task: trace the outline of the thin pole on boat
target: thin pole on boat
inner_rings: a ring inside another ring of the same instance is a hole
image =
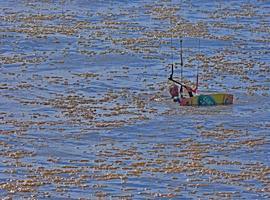
[[[180,80],[182,83],[183,79],[183,54],[182,43],[182,39],[180,39],[180,58],[181,72],[181,78]],[[181,84],[180,91],[181,98],[183,98],[183,87]]]
[[[171,54],[172,68],[172,75],[173,73],[173,72],[174,68],[173,70],[174,64],[173,51],[173,33],[171,29]],[[172,20],[170,16],[170,23],[172,29]]]
[[[183,54],[182,43],[182,39],[180,39],[180,57],[181,71],[181,79],[180,79],[182,83],[183,75]]]
[[[173,40],[173,34],[171,30],[171,63],[172,61],[171,66],[171,74],[169,78],[169,80],[172,80],[173,79],[174,67],[173,60],[174,62],[173,57],[173,50],[172,46]],[[171,23],[172,25],[172,20],[170,16],[170,25],[172,28]]]
[[[199,59],[201,54],[200,43],[200,38],[199,40],[199,55],[198,59],[197,70],[196,83],[196,91],[197,91],[199,83]]]
[[[180,59],[181,71],[181,79],[180,79],[182,83],[183,79],[183,54],[182,41],[182,37],[181,35],[180,42],[180,57],[181,61]],[[182,0],[181,1],[181,11],[182,9],[183,4]]]

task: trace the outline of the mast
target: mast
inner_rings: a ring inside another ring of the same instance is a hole
[[[173,79],[174,66],[173,61],[174,61],[173,58],[173,50],[172,46],[173,40],[173,35],[172,34],[173,34],[171,30],[171,73],[171,74],[169,79]],[[170,25],[172,28],[172,20],[170,16]]]
[[[181,79],[180,80],[182,84],[183,78],[183,54],[182,43],[182,39],[180,39],[180,58],[181,72]],[[180,91],[181,98],[183,98],[183,87],[181,84]]]
[[[200,38],[199,40],[199,55],[198,59],[197,70],[196,83],[196,91],[197,91],[199,83],[199,58],[201,54],[200,45]]]
[[[182,39],[180,39],[180,58],[181,72],[181,79],[180,79],[182,83],[183,75],[183,54],[182,43]]]

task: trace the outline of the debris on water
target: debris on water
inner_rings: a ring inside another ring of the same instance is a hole
[[[42,1],[25,1],[17,2],[15,7],[13,1],[0,1],[1,16],[0,41],[0,134],[1,164],[0,198],[6,199],[27,198],[33,199],[46,198],[116,199],[157,198],[171,199],[190,198],[229,198],[233,199],[270,198],[269,183],[269,97],[270,93],[269,40],[269,9],[264,1],[238,1],[215,2],[179,1],[116,2],[112,3],[100,1],[89,3],[75,0],[58,2]],[[181,108],[171,101],[168,92],[167,75],[170,69],[168,64],[174,59],[176,72],[179,72],[179,38],[184,40],[185,52],[185,83],[191,84],[198,64],[201,75],[200,89],[204,92],[223,91],[234,93],[236,101],[233,107],[197,108]],[[201,40],[201,48],[197,47],[197,40]]]

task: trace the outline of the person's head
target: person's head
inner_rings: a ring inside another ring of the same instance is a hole
[[[174,84],[170,87],[169,91],[173,99],[173,97],[178,97],[179,95],[179,87],[175,84]]]

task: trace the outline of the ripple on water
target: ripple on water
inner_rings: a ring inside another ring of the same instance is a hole
[[[0,127],[0,198],[46,198],[127,199],[164,198],[171,199],[214,198],[235,199],[242,198],[269,199],[269,159],[269,92],[268,23],[269,19],[267,3],[261,1],[246,2],[242,1],[212,2],[214,1],[196,2],[135,1],[129,4],[123,1],[107,2],[66,1],[57,2],[39,1],[21,1],[14,7],[14,1],[0,1],[1,19],[2,25],[0,29]],[[184,40],[184,71],[185,83],[191,83],[195,81],[197,66],[199,66],[201,93],[223,91],[234,93],[235,101],[233,106],[203,107],[180,107],[169,99],[167,76],[170,72],[170,62],[175,61],[175,75],[180,75],[179,37]]]

